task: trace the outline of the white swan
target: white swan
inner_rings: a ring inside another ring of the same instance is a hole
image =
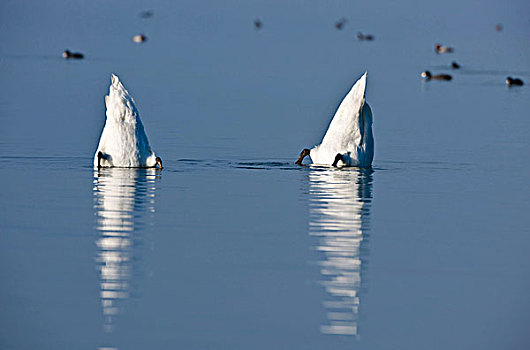
[[[162,169],[162,160],[152,151],[137,109],[133,99],[121,83],[116,75],[112,74],[111,79],[111,83],[108,96],[105,97],[106,109],[106,122],[100,138],[99,144],[94,159],[94,168],[107,167],[133,167],[146,168],[153,167]]]
[[[316,146],[310,150],[304,148],[295,164],[301,165],[305,156],[310,155],[313,164],[321,165],[366,167],[370,167],[374,156],[374,140],[372,130],[372,113],[368,103],[365,102],[366,72],[354,85],[341,103],[336,112],[320,145]]]

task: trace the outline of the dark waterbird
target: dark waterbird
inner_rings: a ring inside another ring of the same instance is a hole
[[[364,34],[360,32],[358,32],[356,36],[358,40],[363,41],[370,41],[374,40],[374,36],[370,34]]]
[[[440,74],[432,75],[430,71],[427,70],[423,72],[422,71],[421,76],[427,80],[432,80],[430,79],[437,80],[450,81],[452,78],[452,76],[448,74]]]
[[[523,86],[524,84],[524,83],[521,79],[517,78],[508,77],[507,76],[506,81],[507,86]]]
[[[72,52],[68,50],[66,50],[62,53],[62,57],[66,59],[83,59],[84,57],[84,55],[82,53]]]
[[[146,19],[151,18],[154,14],[153,10],[143,10],[145,11],[141,11],[139,15],[142,18]]]
[[[461,66],[455,61],[454,60],[451,64],[451,67],[454,69],[459,69]]]
[[[347,21],[347,19],[346,18],[342,18],[336,22],[335,21],[335,25],[336,29],[341,30],[342,30]]]

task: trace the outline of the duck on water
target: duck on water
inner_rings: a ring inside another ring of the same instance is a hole
[[[448,74],[439,74],[431,75],[433,74],[429,71],[427,70],[423,72],[422,71],[421,76],[427,80],[431,80],[431,79],[435,80],[439,80],[448,81],[452,80],[452,76]]]
[[[453,48],[449,46],[445,46],[438,43],[438,44],[435,45],[435,52],[439,54],[446,53],[451,53],[455,50]]]
[[[524,84],[524,83],[520,78],[516,78],[508,77],[507,76],[506,81],[507,86],[523,86]]]
[[[68,50],[66,50],[62,53],[62,57],[66,59],[83,59],[84,57],[85,56],[81,53],[76,52],[72,52]]]

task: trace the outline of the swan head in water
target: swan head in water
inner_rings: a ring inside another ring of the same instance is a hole
[[[302,162],[305,157],[310,154],[310,150],[306,148],[302,150],[298,159],[295,163],[295,164],[300,165],[302,165]]]
[[[162,162],[161,158],[160,157],[156,157],[155,162],[156,160],[155,167],[155,168],[162,169],[163,169]]]

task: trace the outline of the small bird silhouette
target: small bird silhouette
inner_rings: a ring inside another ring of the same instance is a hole
[[[347,19],[346,18],[342,18],[336,22],[335,21],[335,25],[336,29],[341,30],[342,30],[347,21]]]
[[[445,53],[450,53],[454,51],[454,49],[453,48],[448,46],[444,46],[440,44],[436,44],[435,47],[436,54],[437,52],[438,54]]]
[[[374,40],[374,36],[370,34],[364,34],[360,32],[358,32],[356,36],[358,40],[363,41],[370,41]]]
[[[66,59],[83,59],[84,57],[85,56],[81,53],[76,52],[72,52],[68,50],[66,50],[62,53],[62,57]]]
[[[448,74],[440,74],[432,75],[430,71],[427,70],[423,72],[420,75],[428,81],[432,79],[435,80],[439,80],[450,81],[452,78],[452,76]]]
[[[154,14],[153,10],[143,10],[145,11],[141,11],[139,15],[142,18],[146,19],[151,18]]]
[[[506,81],[507,86],[523,86],[524,84],[524,83],[521,79],[517,78],[508,77],[507,76]]]
[[[147,41],[147,37],[143,34],[139,34],[132,37],[132,41],[136,43],[141,43]]]

